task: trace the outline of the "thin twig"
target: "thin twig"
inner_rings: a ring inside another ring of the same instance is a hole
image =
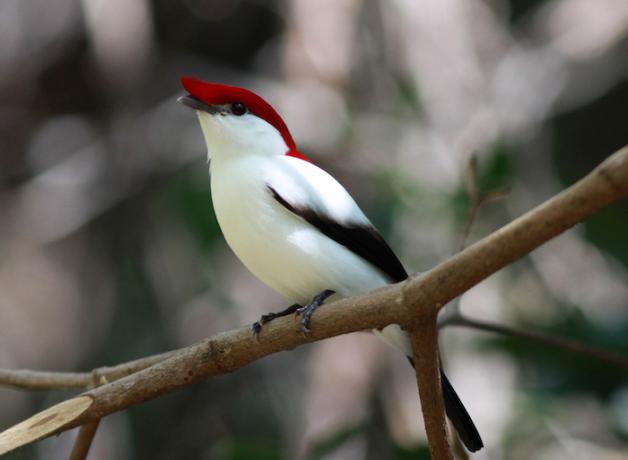
[[[628,357],[624,355],[586,344],[576,340],[556,336],[534,331],[530,331],[500,324],[471,318],[461,315],[448,318],[447,322],[441,323],[441,327],[450,326],[466,327],[520,338],[576,353],[580,355],[587,356],[612,365],[628,370]]]
[[[466,247],[466,243],[471,231],[472,227],[476,220],[480,210],[484,204],[505,198],[509,193],[509,188],[487,191],[489,192],[480,192],[478,176],[478,162],[476,154],[472,154],[469,158],[465,169],[464,180],[465,187],[469,201],[469,207],[463,228],[461,232],[460,240],[455,253],[462,251]]]
[[[95,421],[84,424],[80,429],[70,455],[69,460],[85,460],[88,454],[101,419],[94,420]]]
[[[87,457],[100,422],[103,419],[99,419],[89,422],[81,426],[77,435],[70,455],[69,460],[85,460]],[[107,383],[106,379],[100,376],[97,370],[93,370],[92,373],[92,385],[95,387]]]
[[[0,369],[0,386],[9,386],[26,390],[58,390],[87,389],[95,387],[93,377],[94,371],[100,378],[110,382],[128,376],[175,355],[183,349],[180,349],[146,357],[109,367],[101,367],[89,372],[56,372],[21,369]]]
[[[208,377],[232,372],[262,357],[313,341],[361,330],[380,329],[393,323],[409,329],[423,319],[433,318],[444,305],[500,269],[613,202],[628,195],[628,146],[610,157],[591,173],[568,189],[422,275],[415,275],[403,282],[362,295],[344,299],[322,306],[313,318],[309,337],[303,337],[299,325],[291,318],[281,318],[265,326],[257,339],[252,338],[249,327],[216,335],[146,369],[99,387],[49,408],[0,434],[0,455],[37,440],[95,420],[191,384]]]
[[[440,379],[437,332],[436,314],[429,318],[421,318],[410,331],[415,370],[422,410],[431,456],[434,460],[454,460],[447,436],[447,425]]]
[[[506,197],[509,192],[508,189],[504,189],[485,192],[481,192],[478,184],[477,159],[476,155],[472,154],[469,159],[465,168],[464,181],[465,187],[470,205],[465,222],[460,234],[458,246],[452,254],[456,254],[465,249],[469,235],[483,205],[489,202],[495,201]],[[441,312],[438,318],[438,323],[439,327],[451,316],[456,316],[460,314],[460,296],[447,304]]]

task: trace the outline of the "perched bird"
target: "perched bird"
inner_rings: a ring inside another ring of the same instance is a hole
[[[253,333],[258,334],[264,324],[278,317],[294,313],[301,314],[301,327],[307,332],[311,315],[326,299],[354,295],[406,279],[408,275],[398,258],[342,185],[326,172],[315,165],[299,151],[285,123],[273,107],[258,95],[246,89],[222,84],[205,82],[193,77],[182,77],[182,84],[188,94],[179,98],[179,102],[195,110],[198,116],[210,157],[211,193],[216,216],[227,243],[248,269],[262,281],[287,299],[292,305],[280,312],[263,315],[253,326]],[[441,380],[447,415],[467,449],[475,452],[484,446],[479,433],[448,379],[441,369]],[[397,325],[390,325],[382,330],[374,332],[387,342],[403,351],[411,360],[412,352],[408,335]]]

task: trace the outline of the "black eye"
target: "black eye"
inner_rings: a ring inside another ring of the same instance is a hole
[[[230,105],[232,106],[230,107],[231,111],[234,115],[239,116],[243,115],[247,112],[247,108],[246,107],[243,103],[240,102],[236,102]]]

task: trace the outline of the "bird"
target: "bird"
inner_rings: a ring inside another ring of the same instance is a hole
[[[251,326],[253,334],[258,335],[265,324],[276,318],[292,314],[301,315],[300,325],[304,333],[308,332],[312,315],[318,307],[326,301],[363,293],[407,279],[408,274],[399,259],[344,187],[333,177],[300,152],[286,124],[277,111],[264,98],[245,88],[205,81],[193,76],[182,76],[181,83],[186,92],[178,101],[196,112],[207,148],[210,173],[210,186],[214,212],[227,244],[244,265],[261,281],[284,297],[291,304],[282,311],[265,314]],[[482,449],[483,442],[473,421],[441,368],[440,375],[446,413],[465,447],[472,452]],[[392,324],[373,332],[389,344],[401,350],[412,364],[412,351],[409,338],[399,325]]]

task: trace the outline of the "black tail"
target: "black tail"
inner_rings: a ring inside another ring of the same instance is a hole
[[[483,442],[472,420],[460,399],[442,369],[440,371],[442,391],[446,413],[457,432],[462,442],[469,451],[474,452],[483,448]]]
[[[472,452],[478,451],[484,447],[481,437],[470,416],[441,367],[440,372],[441,384],[446,414],[453,425],[462,442],[467,449]],[[407,359],[414,368],[414,359],[408,356]]]

